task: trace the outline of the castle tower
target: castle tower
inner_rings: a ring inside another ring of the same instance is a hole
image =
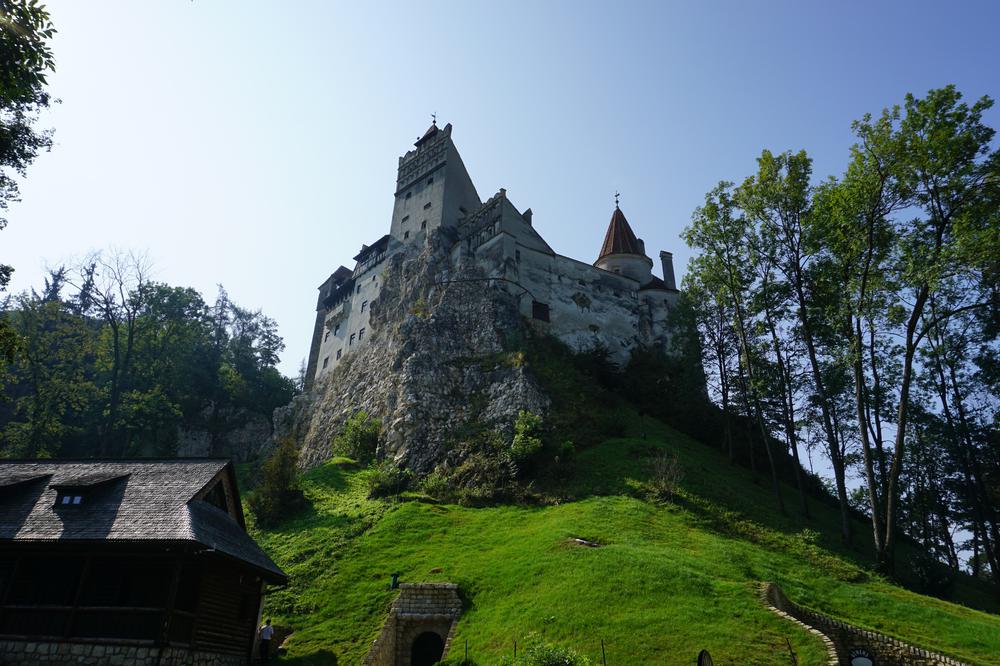
[[[643,242],[636,237],[617,202],[598,258],[593,265],[599,268],[634,279],[642,286],[651,280],[652,260],[645,254]]]
[[[411,150],[399,159],[394,206],[391,224],[390,236],[403,244],[425,238],[427,233],[439,227],[456,227],[461,219],[481,206],[481,201],[456,147],[451,138],[452,127],[450,123],[442,129],[437,128],[436,119]]]

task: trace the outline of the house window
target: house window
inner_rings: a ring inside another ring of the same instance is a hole
[[[427,220],[423,220],[421,223],[421,228],[422,230],[426,229],[427,224]]]
[[[358,341],[360,342],[363,337],[365,332],[365,328],[361,328],[359,331],[358,336]]]
[[[336,353],[336,359],[338,360],[340,359],[342,354],[342,350],[338,349]]]
[[[325,369],[326,369],[328,365],[329,358],[328,356],[324,358],[322,366],[324,370]]]
[[[82,504],[83,496],[79,494],[75,494],[71,492],[66,492],[64,493],[59,493],[57,499],[57,505],[62,506],[77,506]]]
[[[407,232],[404,232],[404,239],[408,239],[409,237],[409,231],[405,231]]]
[[[349,346],[353,345],[353,344],[355,340],[355,334],[351,334],[349,342]]]
[[[366,311],[368,305],[368,301],[366,300],[362,302],[361,307],[361,312],[365,312],[365,309]]]
[[[432,205],[431,202],[427,202],[424,206],[424,210],[430,209]]]
[[[543,303],[536,301],[532,301],[532,318],[538,320],[548,322],[550,319],[549,304]]]

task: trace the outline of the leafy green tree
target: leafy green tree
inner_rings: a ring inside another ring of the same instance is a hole
[[[704,205],[695,211],[691,225],[684,230],[684,238],[690,246],[704,250],[701,263],[693,262],[688,271],[701,271],[707,283],[715,283],[715,287],[731,305],[734,316],[734,326],[740,351],[740,386],[746,402],[751,409],[751,416],[757,424],[769,463],[774,491],[779,510],[785,511],[778,481],[777,471],[756,382],[749,317],[746,301],[746,294],[753,280],[748,268],[751,264],[747,239],[748,221],[735,206],[731,183],[722,182],[708,194]]]
[[[0,231],[6,226],[8,221],[4,215],[10,203],[17,200],[19,192],[17,178],[25,176],[27,168],[40,152],[47,150],[52,146],[51,132],[36,129],[38,113],[50,105],[50,97],[45,88],[47,72],[54,70],[54,61],[49,42],[55,33],[46,8],[33,0],[0,0]],[[18,338],[5,320],[0,319],[0,360],[11,361],[18,344]],[[12,266],[0,264],[0,293],[6,290],[13,272]]]

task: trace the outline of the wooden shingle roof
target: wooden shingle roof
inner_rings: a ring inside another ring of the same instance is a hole
[[[284,582],[288,578],[247,533],[242,522],[242,509],[237,517],[195,496],[220,476],[233,474],[229,461],[214,459],[166,459],[156,460],[76,460],[0,461],[0,542],[63,542],[67,541],[152,542],[190,542],[242,561],[260,570],[272,581]],[[59,491],[84,494],[83,504],[65,507],[56,504]],[[234,493],[236,479],[231,476]]]

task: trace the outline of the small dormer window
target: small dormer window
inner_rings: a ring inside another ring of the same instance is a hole
[[[83,502],[83,495],[78,493],[70,492],[60,492],[57,496],[56,505],[60,507],[80,506]]]

